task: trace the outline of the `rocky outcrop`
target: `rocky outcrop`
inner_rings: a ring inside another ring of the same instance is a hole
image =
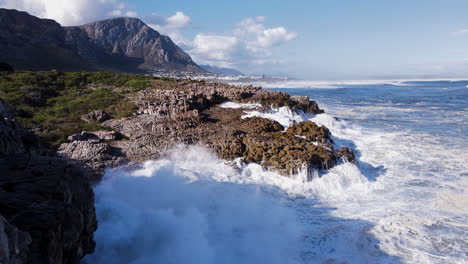
[[[20,230],[15,226],[9,223],[4,217],[0,215],[0,263],[9,264],[17,264],[26,263],[27,261],[29,250],[29,246],[32,242],[31,238],[29,234]]]
[[[329,130],[323,126],[319,126],[315,123],[311,121],[305,121],[307,122],[302,122],[298,124],[295,124],[291,126],[286,130],[286,134],[293,136],[303,137],[305,139],[310,141],[317,142],[323,144],[332,144],[331,134]]]
[[[22,128],[21,127],[9,108],[0,98],[0,153],[9,154],[15,154],[24,153],[30,150],[30,148],[34,147],[34,143],[31,139],[30,133]]]
[[[78,263],[83,256],[94,251],[95,244],[93,238],[93,233],[97,226],[94,205],[94,194],[89,184],[85,179],[81,170],[69,164],[66,160],[53,156],[43,156],[33,153],[34,137],[21,128],[8,108],[0,100],[0,250],[0,263],[35,263],[39,264],[54,263],[58,264],[65,263],[73,264]]]
[[[41,19],[24,12],[0,8],[0,57],[0,61],[11,65],[18,70],[44,70],[81,71],[85,70],[96,71],[106,71],[135,72],[153,70],[200,72],[206,72],[191,60],[190,56],[173,43],[169,37],[162,35],[138,19],[132,18],[116,18],[92,23],[77,27],[63,27],[55,21],[48,19]]]
[[[88,183],[84,178],[81,171],[70,165],[65,161],[59,158],[30,155],[11,155],[0,160],[0,212],[10,223],[22,231],[28,233],[32,239],[27,252],[27,263],[78,263],[81,258],[87,254],[93,252],[95,245],[93,238],[93,234],[97,227],[94,208],[93,192]],[[24,239],[23,244],[28,241]]]
[[[283,132],[283,127],[278,122],[259,117],[241,119],[243,109],[211,109],[210,114],[214,117],[223,125],[216,132],[201,139],[203,143],[211,148],[221,157],[227,159],[231,159],[240,157],[247,163],[254,162],[262,165],[267,168],[275,170],[286,176],[294,175],[303,170],[311,173],[313,169],[327,169],[332,167],[336,164],[337,158],[334,153],[333,147],[329,142],[318,137],[308,137],[295,135],[292,131],[298,131],[302,127],[312,127],[317,125],[309,121],[300,123]],[[313,134],[304,129],[303,134]],[[327,130],[323,126],[316,130]]]
[[[240,158],[245,162],[255,162],[288,176],[295,174],[302,170],[325,169],[331,168],[344,156],[351,162],[351,154],[344,150],[335,150],[330,132],[327,128],[308,121],[292,125],[285,132],[283,126],[278,122],[259,117],[243,118],[245,109],[228,109],[219,107],[219,104],[227,101],[261,103],[260,111],[266,111],[273,107],[286,107],[312,115],[324,112],[317,105],[307,97],[293,97],[285,93],[274,92],[251,86],[232,86],[224,84],[189,81],[174,81],[172,86],[160,88],[156,87],[146,89],[139,92],[130,100],[138,108],[133,117],[107,120],[100,125],[125,137],[121,140],[105,140],[95,132],[91,133],[86,132],[70,137],[70,142],[62,145],[59,150],[60,154],[67,158],[81,162],[86,167],[98,170],[124,164],[131,164],[157,158],[166,150],[178,144],[199,144],[210,148],[222,158],[230,160]]]
[[[91,112],[82,116],[81,119],[87,122],[94,122],[101,123],[110,119],[111,119],[111,116],[105,112],[101,110],[95,110]]]

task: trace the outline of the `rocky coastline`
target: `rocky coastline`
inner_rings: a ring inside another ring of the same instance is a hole
[[[98,122],[107,130],[99,131],[86,131],[69,136],[69,142],[60,145],[58,152],[64,158],[75,161],[92,173],[88,177],[93,180],[99,180],[105,168],[110,168],[126,165],[133,165],[147,160],[156,159],[165,151],[179,144],[199,144],[212,150],[221,158],[228,160],[240,158],[247,163],[256,162],[269,169],[275,170],[286,176],[297,174],[301,169],[327,169],[333,167],[342,156],[352,161],[352,154],[348,149],[334,150],[330,131],[325,127],[321,127],[310,121],[294,124],[286,130],[280,123],[261,117],[242,117],[247,108],[224,108],[219,105],[225,102],[247,103],[255,103],[259,105],[259,111],[267,111],[271,108],[288,107],[294,111],[301,111],[310,115],[324,113],[314,101],[310,101],[308,97],[298,97],[250,86],[234,86],[218,83],[177,80],[171,89],[152,88],[143,90],[134,95],[131,100],[138,107],[133,116],[119,119],[112,118],[100,109],[84,115],[83,119],[89,122]]]
[[[123,117],[114,116],[105,109],[98,107],[80,115],[78,121],[90,124],[99,129],[69,134],[66,142],[61,143],[56,149],[44,147],[38,139],[50,132],[40,124],[30,124],[25,130],[14,116],[20,112],[11,100],[0,101],[0,223],[1,263],[79,263],[80,259],[94,250],[93,233],[97,227],[94,205],[94,197],[91,184],[99,182],[105,169],[127,166],[135,166],[144,161],[158,158],[166,151],[179,145],[201,145],[211,150],[221,158],[227,160],[239,159],[245,163],[257,163],[268,169],[289,177],[305,170],[310,173],[315,170],[329,169],[342,160],[354,162],[354,153],[347,148],[335,149],[330,131],[326,128],[309,121],[291,124],[287,129],[278,122],[257,116],[245,118],[245,112],[251,110],[248,105],[256,105],[256,111],[265,112],[273,108],[285,107],[309,115],[324,113],[316,103],[307,97],[299,97],[251,86],[238,86],[189,80],[171,80],[149,79],[145,87],[131,93],[120,93],[122,102],[133,107],[130,114]],[[91,93],[100,89],[115,92],[128,90],[126,86],[86,83],[83,91]],[[225,102],[237,103],[239,108],[222,107]]]

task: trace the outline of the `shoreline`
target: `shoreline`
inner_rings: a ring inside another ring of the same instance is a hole
[[[105,130],[93,130],[67,135],[68,141],[59,145],[57,155],[37,140],[38,135],[47,138],[48,130],[39,123],[24,130],[15,118],[19,105],[7,105],[15,98],[13,93],[23,93],[26,98],[31,94],[35,96],[21,105],[25,109],[28,104],[36,109],[31,115],[33,120],[42,111],[48,111],[49,103],[36,99],[46,95],[40,86],[26,89],[19,83],[18,90],[10,90],[5,103],[0,104],[2,119],[0,131],[4,136],[0,146],[0,167],[3,175],[22,175],[2,180],[2,184],[20,184],[15,178],[29,177],[28,181],[52,184],[63,172],[59,170],[54,174],[47,173],[52,168],[47,164],[58,162],[73,172],[66,182],[60,183],[69,186],[62,190],[71,193],[74,202],[54,207],[54,198],[48,198],[52,189],[42,188],[32,190],[43,197],[43,203],[51,205],[52,215],[45,215],[40,211],[29,211],[29,221],[21,222],[20,214],[28,215],[23,211],[33,205],[34,200],[20,192],[11,191],[4,202],[4,206],[11,206],[9,200],[21,198],[24,204],[9,211],[1,211],[8,224],[17,224],[20,230],[31,230],[30,221],[38,217],[50,221],[54,218],[67,219],[56,215],[62,213],[62,206],[67,206],[86,219],[85,224],[71,221],[67,225],[67,229],[51,230],[55,226],[43,225],[42,231],[17,242],[17,249],[9,258],[46,259],[52,264],[52,260],[67,255],[70,261],[78,260],[94,249],[92,234],[97,227],[92,192],[80,197],[78,185],[90,191],[90,182],[99,182],[105,169],[138,163],[148,160],[155,160],[166,150],[181,143],[189,145],[203,145],[215,152],[220,159],[231,160],[241,158],[246,164],[256,163],[290,177],[306,167],[308,178],[314,170],[330,169],[343,159],[354,162],[354,153],[347,148],[335,149],[329,130],[310,121],[289,124],[287,128],[277,122],[259,116],[243,117],[245,111],[251,110],[251,106],[236,108],[220,107],[221,102],[256,103],[257,111],[264,112],[281,107],[311,115],[323,113],[316,104],[307,97],[296,97],[251,86],[232,86],[227,84],[152,78],[147,78],[145,86],[140,86],[132,92],[130,87],[89,82],[77,88],[85,99],[91,95],[121,98],[129,105],[135,106],[129,116],[115,118],[98,107],[75,117],[76,124],[89,124]],[[29,73],[24,74],[53,77],[55,86],[48,85],[43,87],[58,87],[54,95],[66,101],[58,101],[52,97],[46,102],[59,102],[67,107],[78,99],[68,99],[60,97],[62,80],[82,76],[75,73],[46,72],[38,73]],[[79,239],[71,246],[59,249],[68,244],[64,241],[39,239],[38,235],[54,232],[59,236],[72,230]],[[24,246],[38,247],[59,247],[58,251],[27,251]],[[4,75],[5,80],[13,84],[23,72]],[[101,77],[101,73],[86,73],[91,80]],[[131,78],[139,76],[112,74],[117,78]],[[106,109],[116,109],[112,102]],[[7,240],[13,243],[12,238],[6,235]],[[28,164],[20,162],[29,158]],[[37,175],[30,171],[41,171]]]

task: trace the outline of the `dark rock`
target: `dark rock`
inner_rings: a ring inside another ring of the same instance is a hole
[[[94,197],[92,189],[79,170],[67,164],[64,160],[57,158],[23,154],[19,154],[0,159],[0,208],[0,212],[10,223],[31,236],[32,240],[27,256],[27,263],[54,263],[58,264],[65,263],[76,264],[85,255],[93,252],[95,245],[93,238],[93,233],[97,227],[94,206]]]
[[[310,101],[309,97],[307,96],[291,96],[291,101],[296,103],[292,106],[295,108],[304,112],[307,113],[317,114],[324,113],[324,111],[319,108],[317,103],[314,101]]]
[[[343,161],[352,163],[357,164],[356,158],[354,152],[352,151],[347,147],[342,147],[341,149],[337,150],[335,150],[335,155],[343,160]]]
[[[6,63],[0,63],[0,72],[10,72],[8,73],[14,72],[14,68],[10,65]]]
[[[79,263],[80,259],[87,254],[93,252],[95,245],[93,238],[93,233],[97,227],[94,204],[94,194],[82,171],[71,165],[65,160],[55,156],[41,156],[33,152],[35,141],[34,135],[27,134],[16,121],[8,107],[0,100],[0,213],[4,218],[0,218],[0,240],[0,257],[1,263],[74,264]]]
[[[4,217],[0,215],[0,263],[5,264],[16,264],[27,263],[27,261],[29,250],[29,245],[31,244],[32,240],[29,234],[20,230],[15,226],[10,224]]]
[[[279,123],[277,121],[273,121],[265,118],[257,117],[249,117],[251,118],[246,118],[239,122],[239,129],[246,132],[246,133],[253,134],[262,134],[266,132],[278,132],[283,130],[283,126]]]
[[[321,126],[320,127],[315,123],[311,121],[302,122],[291,126],[286,130],[286,133],[293,136],[298,136],[303,137],[308,140],[316,142],[323,143],[331,142],[331,134],[328,128]]]
[[[1,99],[0,102],[0,156],[14,154],[23,153],[35,147],[33,142],[31,140],[31,136],[29,132],[25,130],[21,127],[9,108]]]

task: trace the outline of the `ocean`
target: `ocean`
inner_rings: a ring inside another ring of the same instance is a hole
[[[291,120],[304,121],[309,119],[329,128],[337,146],[348,146],[356,152],[359,164],[343,163],[327,171],[318,172],[310,182],[304,172],[291,179],[266,170],[255,164],[246,165],[237,160],[234,165],[220,160],[212,153],[200,147],[179,146],[159,160],[145,162],[139,170],[108,170],[103,182],[95,188],[99,228],[95,235],[97,243],[96,253],[85,258],[87,263],[337,263],[441,263],[468,263],[468,81],[412,81],[404,82],[317,85],[313,82],[272,83],[265,85],[268,89],[286,92],[292,95],[307,95],[325,110],[325,114],[313,116],[293,112],[286,108],[274,109],[267,113],[247,111],[246,116],[261,116],[276,120],[287,127]]]

